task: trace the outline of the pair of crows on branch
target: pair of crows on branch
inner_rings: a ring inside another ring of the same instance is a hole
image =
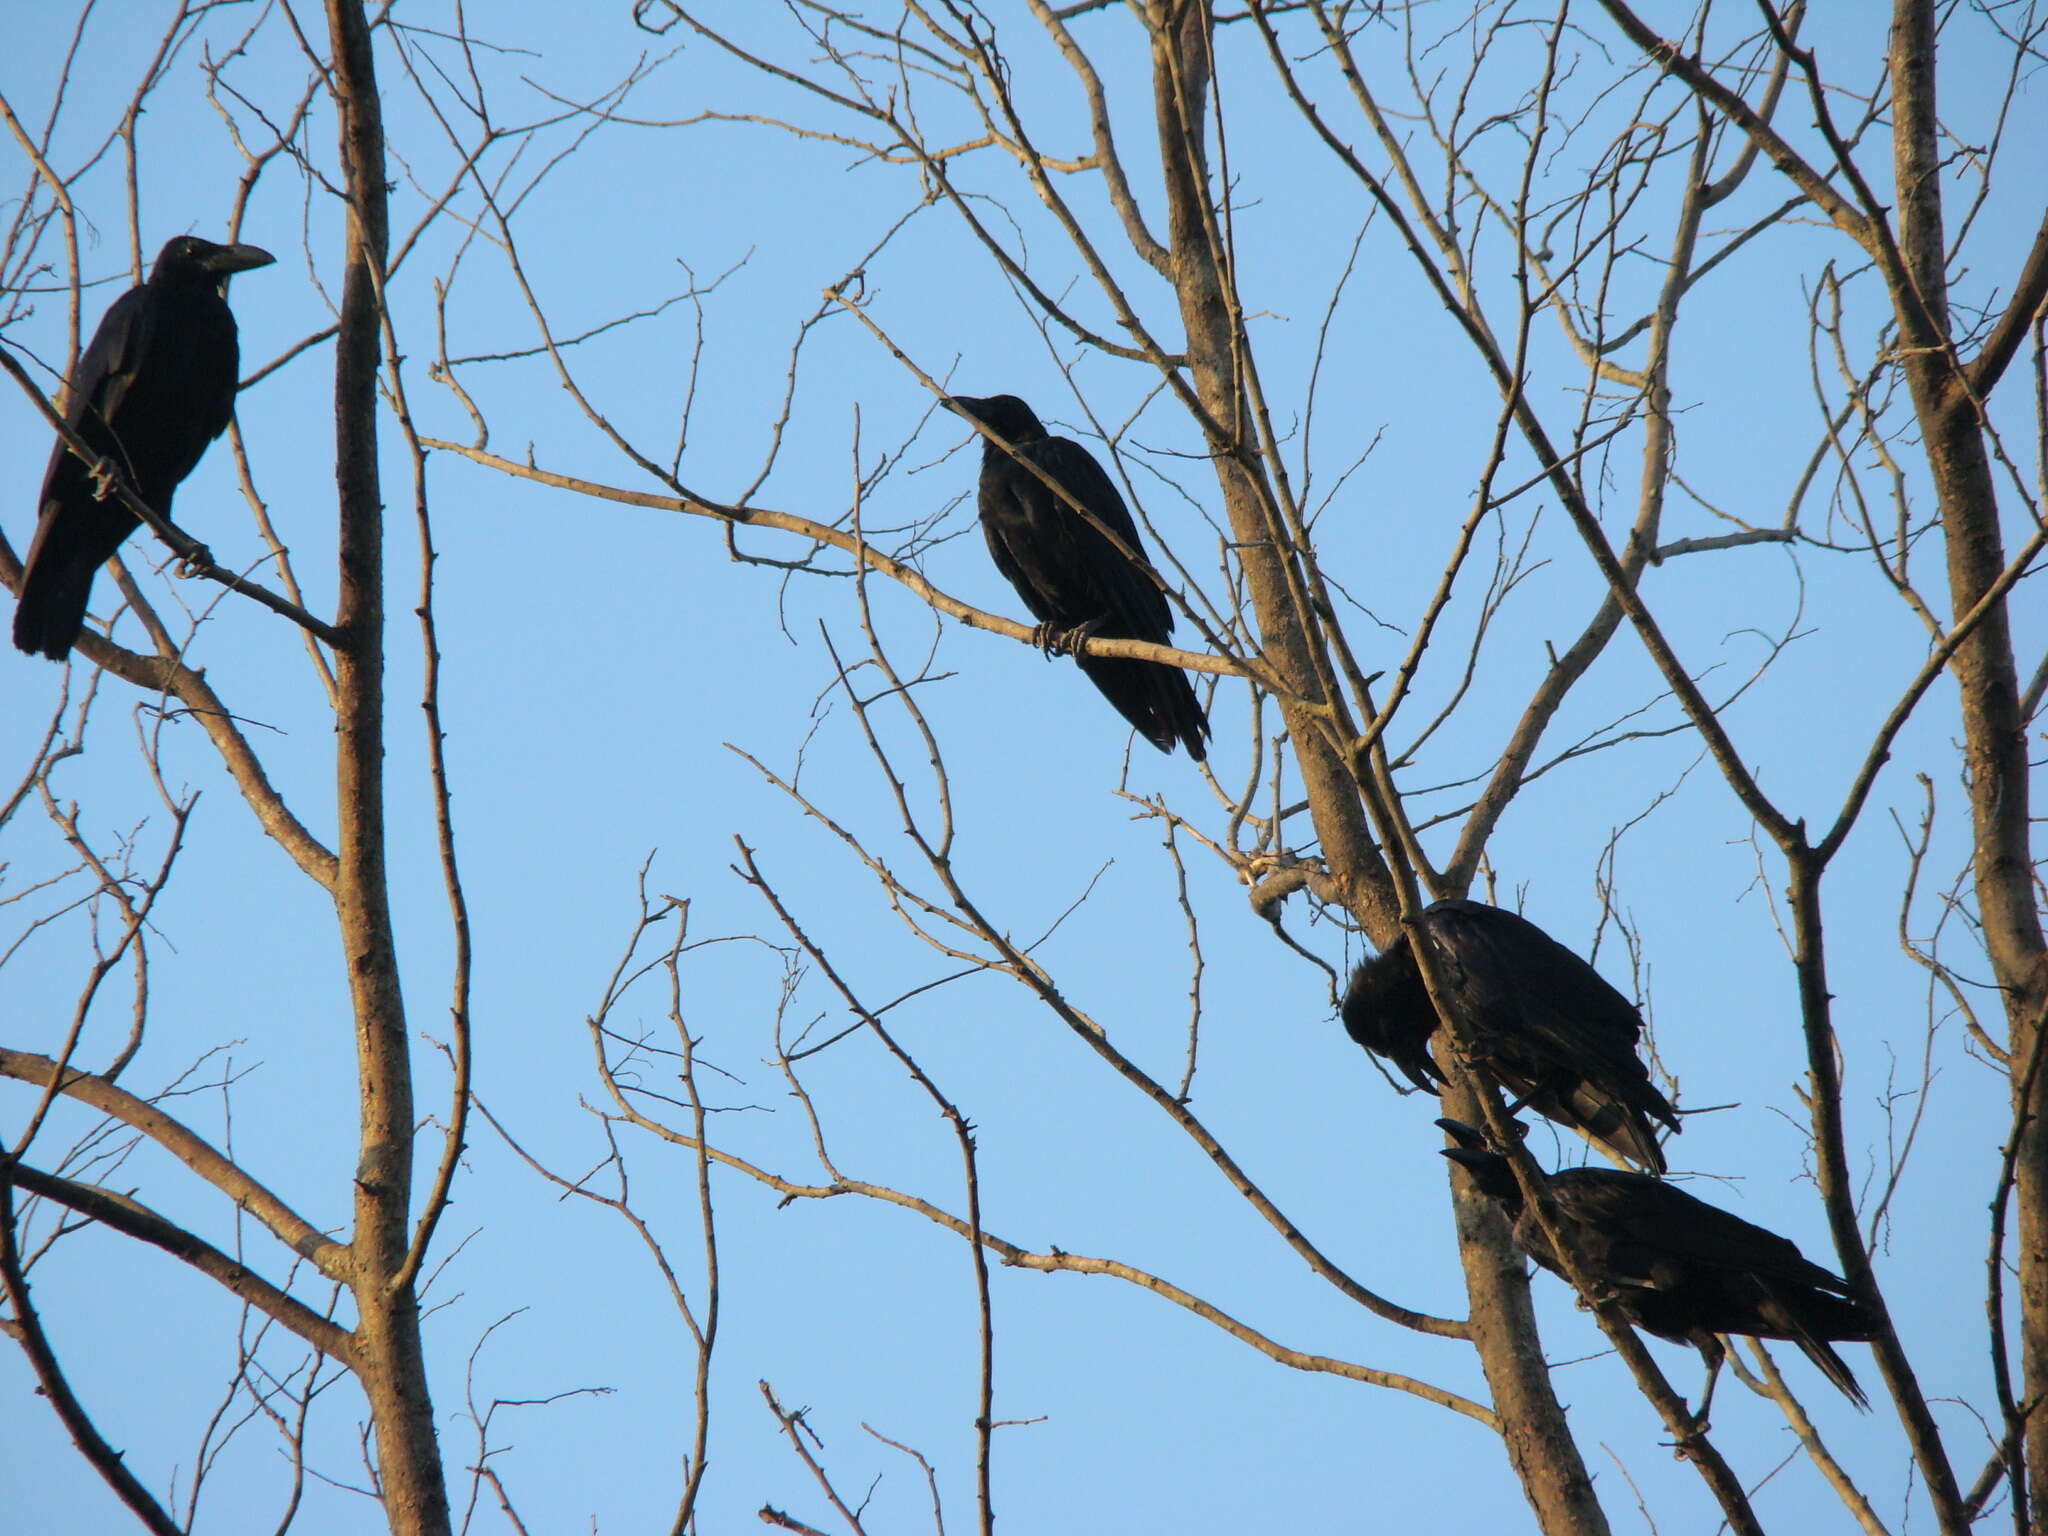
[[[140,522],[111,484],[115,472],[147,507],[168,520],[174,492],[232,418],[239,362],[237,327],[223,291],[230,276],[273,261],[261,248],[181,236],[164,245],[147,280],[110,305],[70,381],[63,419],[93,457],[83,457],[60,435],[46,471],[12,631],[17,648],[62,661],[80,634],[95,574]],[[1182,744],[1197,761],[1204,757],[1209,725],[1190,685],[1179,669],[1148,662],[1086,655],[1074,648],[1087,637],[1167,642],[1175,621],[1163,587],[1151,571],[1135,524],[1109,476],[1080,444],[1051,436],[1021,399],[1002,395],[946,402],[987,434],[978,496],[981,521],[994,561],[1038,620],[1041,647],[1073,651],[1081,669],[1119,712],[1162,752]]]
[[[1352,1039],[1394,1062],[1422,1090],[1445,1080],[1427,1045],[1439,1026],[1412,945],[1429,944],[1451,1008],[1469,1026],[1494,1077],[1519,1101],[1650,1173],[1586,1167],[1559,1171],[1546,1184],[1569,1245],[1637,1327],[1700,1348],[1713,1375],[1726,1333],[1792,1340],[1859,1405],[1864,1394],[1827,1341],[1871,1338],[1871,1321],[1842,1280],[1804,1259],[1792,1243],[1662,1183],[1666,1164],[1651,1121],[1679,1129],[1676,1114],[1637,1059],[1640,1014],[1587,963],[1520,917],[1474,901],[1437,902],[1399,940],[1355,972],[1341,1011]],[[139,522],[111,485],[116,471],[146,506],[167,519],[175,490],[232,417],[239,359],[236,326],[223,292],[229,276],[273,261],[262,249],[181,236],[165,245],[148,278],[109,307],[71,379],[64,420],[96,460],[88,461],[60,436],[47,470],[12,633],[18,648],[62,660],[79,636],[95,574]],[[1024,401],[1003,395],[948,399],[985,437],[977,510],[993,559],[1038,621],[1041,647],[1066,651],[1123,717],[1158,748],[1203,759],[1210,726],[1185,675],[1162,663],[1088,655],[1077,648],[1089,637],[1166,643],[1174,626],[1172,609],[1114,481],[1080,444],[1049,435]],[[1506,1160],[1471,1128],[1443,1122],[1459,1145],[1445,1150],[1508,1215],[1522,1251],[1553,1273],[1564,1269]]]
[[[1340,1010],[1347,1033],[1361,1046],[1392,1061],[1424,1092],[1447,1080],[1428,1044],[1445,1038],[1414,947],[1427,945],[1444,1007],[1463,1024],[1478,1057],[1515,1102],[1576,1131],[1614,1157],[1648,1172],[1592,1166],[1562,1169],[1544,1180],[1559,1236],[1589,1279],[1613,1298],[1632,1325],[1699,1349],[1709,1369],[1697,1420],[1704,1421],[1728,1334],[1789,1340],[1858,1406],[1868,1406],[1864,1393],[1829,1341],[1870,1340],[1876,1321],[1843,1279],[1806,1259],[1792,1242],[1664,1183],[1666,1161],[1652,1121],[1680,1130],[1675,1108],[1653,1084],[1636,1050],[1643,1022],[1635,1007],[1583,959],[1520,916],[1473,900],[1445,900],[1426,908],[1392,945],[1354,971]],[[1446,1118],[1437,1122],[1456,1144],[1443,1150],[1508,1217],[1516,1244],[1540,1266],[1568,1279],[1567,1267],[1509,1162],[1477,1129]]]
[[[140,522],[113,488],[113,472],[157,515],[169,519],[171,498],[233,416],[241,348],[225,292],[228,276],[271,263],[270,251],[179,236],[161,251],[147,279],[107,308],[71,380],[63,418],[93,457],[86,460],[60,435],[49,460],[14,621],[14,646],[61,661],[77,641],[96,574]],[[1116,486],[1081,444],[1050,435],[1016,394],[945,401],[988,434],[981,460],[981,525],[996,563],[1037,619],[1041,647],[1071,651],[1086,636],[1164,642],[1174,629],[1174,616]],[[1209,725],[1182,671],[1150,662],[1075,653],[1080,670],[1161,753],[1183,744],[1192,758],[1202,758]]]
[[[46,470],[12,633],[18,649],[62,660],[81,631],[95,574],[140,522],[111,486],[111,470],[156,514],[168,520],[174,493],[233,415],[239,360],[237,328],[223,290],[229,277],[273,261],[261,248],[181,236],[164,245],[146,281],[126,292],[104,314],[70,381],[63,419],[94,456],[88,461],[60,435]],[[1041,646],[1071,650],[1085,636],[1166,642],[1174,625],[1170,604],[1147,563],[1137,528],[1109,476],[1080,444],[1050,436],[1023,401],[1004,395],[947,402],[987,431],[979,494],[980,517],[995,562],[1039,621]],[[1181,743],[1198,760],[1204,756],[1208,724],[1187,678],[1174,667],[1077,653],[1078,666],[1128,721],[1163,751]]]

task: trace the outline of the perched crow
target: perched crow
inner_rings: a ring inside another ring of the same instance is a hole
[[[1547,1182],[1563,1231],[1597,1281],[1612,1289],[1624,1315],[1636,1326],[1667,1340],[1694,1345],[1707,1363],[1708,1379],[1698,1416],[1703,1422],[1724,1350],[1718,1335],[1731,1334],[1792,1341],[1854,1404],[1867,1408],[1867,1400],[1846,1363],[1829,1346],[1829,1341],[1866,1341],[1874,1337],[1874,1321],[1838,1276],[1804,1258],[1795,1244],[1645,1174],[1602,1167],[1577,1167],[1550,1174]],[[1513,1228],[1514,1242],[1537,1264],[1562,1277],[1564,1270],[1533,1211],[1526,1208],[1508,1160],[1487,1148],[1484,1133],[1454,1120],[1437,1121],[1460,1145],[1440,1150],[1469,1171],[1480,1192],[1498,1201]]]
[[[145,283],[129,290],[108,309],[71,379],[64,418],[92,448],[119,469],[143,502],[168,519],[174,491],[225,427],[233,413],[239,360],[236,325],[222,290],[229,275],[273,262],[271,254],[251,245],[221,245],[182,235],[164,245]],[[91,468],[59,438],[46,472],[13,628],[15,646],[62,661],[79,635],[96,572],[139,522],[112,493],[100,499]]]
[[[1039,622],[1038,643],[1050,654],[1093,636],[1167,642],[1174,624],[1171,607],[1149,571],[1137,528],[1113,482],[1094,457],[1074,441],[1049,435],[1027,404],[1012,395],[952,397],[944,404],[981,425],[1010,446],[985,439],[978,495],[979,516],[995,563]],[[1150,662],[1076,654],[1077,664],[1125,719],[1160,750],[1170,752],[1178,741],[1196,761],[1204,760],[1209,726],[1192,688],[1179,669]],[[1125,546],[1120,550],[1034,471],[1042,471]]]
[[[1490,1071],[1517,1100],[1643,1168],[1662,1174],[1667,1167],[1651,1123],[1652,1116],[1675,1131],[1681,1129],[1671,1103],[1652,1084],[1636,1051],[1643,1021],[1635,1008],[1585,961],[1517,914],[1461,898],[1434,903],[1421,914],[1417,927],[1431,944],[1454,1009],[1481,1038]],[[1357,1044],[1396,1063],[1418,1087],[1428,1091],[1445,1079],[1426,1046],[1438,1023],[1406,931],[1383,952],[1357,967],[1340,1009],[1346,1031]]]

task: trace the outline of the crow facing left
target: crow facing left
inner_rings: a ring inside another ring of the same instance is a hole
[[[1439,1023],[1411,946],[1417,936],[1431,947],[1452,1005],[1479,1038],[1486,1064],[1503,1087],[1548,1119],[1574,1129],[1617,1156],[1661,1175],[1667,1167],[1651,1121],[1679,1130],[1674,1108],[1652,1082],[1636,1051],[1643,1020],[1634,1006],[1583,959],[1521,916],[1471,899],[1451,899],[1432,904],[1385,951],[1356,968],[1341,1006],[1345,1030],[1358,1045],[1393,1061],[1425,1092],[1445,1078],[1426,1048]]]
[[[1846,1363],[1829,1346],[1831,1341],[1869,1341],[1877,1324],[1843,1279],[1805,1258],[1793,1242],[1685,1193],[1666,1181],[1628,1170],[1588,1166],[1558,1170],[1545,1181],[1564,1237],[1591,1272],[1588,1278],[1610,1289],[1630,1323],[1669,1341],[1693,1344],[1708,1365],[1708,1376],[1697,1418],[1704,1421],[1724,1351],[1719,1335],[1729,1334],[1792,1341],[1854,1404],[1867,1408],[1867,1399]],[[1470,1173],[1478,1191],[1499,1203],[1517,1246],[1537,1264],[1562,1278],[1566,1271],[1504,1157],[1489,1148],[1483,1132],[1452,1119],[1436,1121],[1459,1145],[1439,1150]]]
[[[1171,607],[1147,565],[1138,530],[1112,480],[1086,448],[1068,439],[1050,436],[1026,403],[1013,395],[947,398],[946,406],[980,424],[1009,447],[985,438],[978,494],[979,519],[995,563],[1039,622],[1039,641],[1049,654],[1094,636],[1166,643],[1174,626]],[[1205,759],[1209,725],[1189,681],[1179,669],[1158,663],[1074,653],[1078,667],[1134,728],[1164,753],[1180,743],[1197,762]],[[1052,487],[1056,483],[1073,500],[1073,506]]]
[[[107,310],[71,378],[64,418],[92,449],[118,469],[143,502],[168,520],[174,491],[228,424],[234,409],[239,360],[237,327],[222,290],[231,274],[270,264],[275,258],[252,244],[221,245],[190,235],[171,239],[162,249],[146,281],[125,293]],[[46,471],[12,631],[18,649],[62,661],[82,628],[95,575],[140,521],[111,493],[101,496],[92,470],[59,438]]]

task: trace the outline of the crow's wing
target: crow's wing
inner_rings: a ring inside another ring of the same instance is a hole
[[[1548,1116],[1573,1125],[1627,1157],[1661,1173],[1664,1161],[1645,1117],[1654,1116],[1676,1130],[1676,1112],[1652,1083],[1637,1053],[1642,1021],[1635,1007],[1582,958],[1521,917],[1473,900],[1451,900],[1435,904],[1423,914],[1423,926],[1446,965],[1455,1000],[1473,1026],[1490,1034],[1497,1074]]]
[[[1625,1170],[1588,1167],[1562,1170],[1551,1178],[1552,1191],[1576,1218],[1599,1227],[1611,1236],[1617,1278],[1653,1284],[1658,1264],[1671,1262],[1744,1273],[1783,1287],[1806,1287],[1844,1297],[1851,1293],[1846,1281],[1807,1259],[1792,1241],[1690,1195],[1669,1182]]]
[[[1031,547],[1027,551],[1012,544],[1010,553],[1026,568],[1057,621],[1070,625],[1099,620],[1106,635],[1164,641],[1173,629],[1171,606],[1143,563],[1147,558],[1138,530],[1114,482],[1087,449],[1065,438],[1049,438],[1020,446],[1018,455],[1044,471],[1130,552],[1126,554],[1023,463],[1005,465],[1009,493],[1020,506]]]
[[[157,330],[154,297],[145,285],[132,288],[108,307],[70,379],[64,413],[67,424],[103,453],[115,453],[120,445],[113,432],[125,402],[149,355]],[[43,499],[46,503],[57,491],[59,481],[86,477],[87,467],[77,460],[60,437],[55,445],[45,480]],[[131,479],[135,478],[133,466],[123,465]]]
[[[1642,1022],[1637,1009],[1587,962],[1521,916],[1476,901],[1450,900],[1433,904],[1422,917],[1427,932],[1454,965],[1462,1001],[1470,1003],[1476,1019],[1520,1018],[1523,1028],[1561,1058],[1584,1057],[1594,1060],[1633,1060]]]

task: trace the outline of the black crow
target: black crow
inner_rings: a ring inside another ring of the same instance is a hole
[[[1416,927],[1430,942],[1455,1010],[1480,1038],[1488,1068],[1507,1090],[1543,1116],[1574,1129],[1624,1159],[1660,1174],[1667,1168],[1650,1120],[1680,1129],[1673,1106],[1652,1083],[1637,1053],[1642,1017],[1593,967],[1524,918],[1477,901],[1458,899],[1436,902],[1421,913]],[[1426,1092],[1445,1080],[1427,1045],[1438,1024],[1406,930],[1386,950],[1355,969],[1340,1010],[1346,1031],[1359,1045],[1394,1062]]]
[[[1015,396],[956,397],[943,402],[1009,445],[985,439],[977,505],[985,536],[996,564],[1040,623],[1038,641],[1049,654],[1094,636],[1166,643],[1174,625],[1170,604],[1151,575],[1138,530],[1112,480],[1090,453],[1072,440],[1050,436],[1028,406]],[[1197,762],[1205,759],[1209,725],[1186,676],[1176,668],[1150,662],[1076,654],[1076,663],[1125,719],[1160,750],[1170,752],[1178,741]],[[1047,483],[1048,477],[1122,543],[1122,550]]]
[[[1793,1242],[1711,1205],[1664,1181],[1633,1171],[1591,1166],[1561,1169],[1546,1182],[1564,1234],[1598,1283],[1610,1288],[1630,1323],[1662,1338],[1695,1346],[1706,1362],[1709,1376],[1698,1417],[1703,1421],[1724,1350],[1718,1335],[1730,1334],[1792,1341],[1857,1406],[1869,1406],[1848,1365],[1829,1347],[1829,1341],[1868,1341],[1875,1336],[1875,1322],[1840,1277],[1806,1259]],[[1460,1145],[1440,1150],[1469,1171],[1479,1191],[1499,1202],[1519,1249],[1554,1275],[1566,1273],[1533,1210],[1527,1208],[1508,1161],[1488,1148],[1484,1134],[1454,1120],[1437,1121]]]
[[[95,451],[116,466],[142,501],[168,520],[174,491],[229,422],[234,406],[239,362],[237,328],[223,292],[228,276],[273,262],[271,254],[251,245],[220,245],[192,236],[178,236],[164,245],[146,282],[129,290],[106,311],[70,382],[64,419]],[[92,469],[59,438],[46,473],[12,630],[18,649],[62,661],[79,635],[95,574],[139,522],[115,495],[99,496]]]

